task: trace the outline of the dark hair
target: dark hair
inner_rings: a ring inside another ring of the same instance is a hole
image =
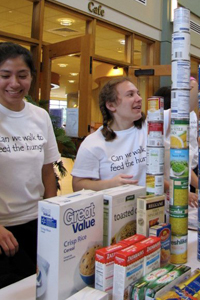
[[[103,118],[103,124],[102,133],[105,138],[106,141],[111,141],[115,139],[116,137],[116,133],[111,129],[109,125],[111,125],[113,121],[113,114],[107,109],[106,104],[107,102],[112,103],[116,103],[118,98],[117,87],[118,84],[128,81],[132,83],[131,79],[127,77],[117,77],[119,78],[112,79],[105,84],[101,90],[99,94],[99,105]],[[138,120],[133,122],[133,123],[137,128],[141,129],[143,124],[145,120],[145,116],[142,112],[142,117]]]
[[[166,110],[170,108],[171,108],[171,87],[169,86],[166,86],[159,88],[154,95],[155,96],[159,96],[164,98],[164,110]]]
[[[2,65],[5,61],[9,59],[16,58],[19,56],[21,56],[26,64],[29,68],[32,76],[33,74],[34,76],[35,70],[31,53],[25,48],[20,45],[10,42],[0,42],[0,65]]]

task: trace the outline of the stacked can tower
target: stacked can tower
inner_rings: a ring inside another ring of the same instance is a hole
[[[164,108],[164,99],[161,97],[156,97],[154,96],[147,99],[147,124],[148,128],[147,143],[147,154],[146,189],[146,194],[163,195],[164,193],[164,141],[163,130]]]
[[[198,163],[198,235],[197,252],[197,258],[200,262],[200,146],[198,149],[199,156]],[[199,64],[198,73],[198,137],[200,140],[200,66]]]
[[[172,75],[171,98],[171,120],[170,143],[170,185],[169,190],[170,194],[169,221],[171,224],[171,262],[177,264],[187,263],[187,250],[188,228],[188,203],[189,167],[189,129],[190,107],[190,11],[182,7],[174,10],[174,25],[172,37]]]

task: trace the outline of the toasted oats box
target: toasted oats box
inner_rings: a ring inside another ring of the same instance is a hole
[[[171,224],[161,223],[158,225],[152,226],[149,230],[149,235],[151,236],[155,236],[160,237],[161,241],[161,254],[160,263],[162,267],[170,262],[171,244]]]
[[[136,235],[130,237],[124,240],[123,240],[116,244],[112,245],[99,249],[96,251],[95,260],[95,288],[106,292],[109,294],[109,299],[111,299],[113,288],[114,263],[114,260],[116,252],[134,244],[146,238],[145,236],[136,234]]]
[[[145,248],[144,267],[144,271],[143,275],[147,274],[155,269],[159,268],[160,266],[160,254],[161,246],[160,237],[156,237],[152,236],[138,243],[138,245],[144,246]]]
[[[85,299],[94,300],[108,300],[108,294],[104,292],[100,291],[90,287],[85,287],[77,293],[70,297],[65,300],[81,300]]]
[[[136,244],[128,247],[119,251],[115,255],[114,268],[113,291],[113,300],[125,300],[130,299],[131,291],[131,285],[143,276],[145,248],[146,247],[142,245]]]
[[[137,233],[140,234],[145,235],[147,238],[149,235],[149,228],[160,223],[164,223],[165,205],[165,195],[156,196],[154,195],[148,195],[146,196],[138,197],[137,202],[137,223],[136,227],[137,229]]]
[[[39,202],[38,213],[38,265],[37,288],[37,299],[50,300],[63,300],[79,291],[86,286],[94,284],[95,266],[95,251],[101,247],[103,243],[103,194],[88,190],[84,190],[79,192],[47,199]]]
[[[102,191],[104,195],[104,246],[108,246],[114,244],[122,240],[135,234],[136,232],[136,222],[137,202],[137,198],[141,196],[146,195],[146,191],[145,187],[133,185],[124,185],[122,186],[105,190]]]

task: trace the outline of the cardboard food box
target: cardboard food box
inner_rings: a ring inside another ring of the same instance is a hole
[[[130,299],[131,289],[131,285],[143,276],[144,260],[145,250],[145,246],[140,245],[138,243],[128,247],[120,251],[115,254],[114,271],[113,288],[113,300],[125,300]]]
[[[156,196],[152,195],[147,195],[149,196],[143,196],[138,198],[137,201],[137,226],[136,224],[137,232],[138,234],[142,234],[146,236],[147,238],[149,235],[149,228],[160,223],[164,223],[165,205],[165,195]]]
[[[37,299],[48,300],[63,300],[77,292],[86,286],[94,284],[95,254],[96,249],[102,247],[103,241],[103,195],[89,190],[84,190],[79,192],[57,197],[47,199],[39,202],[38,213],[38,265],[37,288]]]
[[[162,276],[166,274],[170,271],[174,269],[175,266],[171,264],[169,264],[162,268],[158,268],[147,274],[140,279],[134,284],[132,286],[131,295],[130,299],[133,300],[137,299],[141,300],[145,300],[145,296],[147,285],[153,282]]]
[[[109,293],[109,299],[111,299],[113,288],[114,265],[114,261],[116,252],[134,244],[145,239],[146,237],[142,235],[136,235],[138,234],[135,235],[130,237],[124,240],[123,240],[116,244],[112,245],[99,249],[96,251],[95,260],[95,288],[106,292]]]
[[[110,296],[109,299],[111,299],[111,297],[113,289],[113,285],[114,267],[114,260],[116,252],[123,249],[127,247],[127,246],[128,245],[119,243],[114,245],[113,245],[99,249],[96,251],[95,260],[95,288],[99,290],[107,292]]]
[[[174,286],[187,278],[191,275],[191,269],[189,266],[181,265],[180,266],[176,266],[173,270],[169,272],[165,275],[161,277],[155,281],[151,283],[147,286],[145,300],[155,300],[160,295],[165,292],[169,290]]]
[[[163,266],[169,263],[170,261],[171,241],[171,224],[161,223],[161,224],[153,226],[149,229],[149,236],[155,236],[160,237],[161,241],[161,255],[160,262],[161,266]]]
[[[90,287],[86,287],[80,291],[72,296],[66,299],[67,300],[99,300],[108,300],[108,294],[104,292],[100,291]]]
[[[137,198],[141,196],[146,194],[146,190],[145,187],[133,185],[124,185],[122,186],[105,190],[102,191],[104,195],[104,246],[108,246],[116,243],[122,240],[135,234],[136,232],[136,222],[137,202]]]
[[[138,245],[144,246],[145,248],[144,267],[144,271],[143,275],[144,275],[160,267],[160,255],[161,245],[160,238],[158,237],[154,237],[152,236],[138,243]]]

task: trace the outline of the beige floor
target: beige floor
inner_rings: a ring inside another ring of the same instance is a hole
[[[63,195],[68,194],[73,192],[72,187],[72,176],[70,174],[73,167],[74,162],[70,159],[64,158],[62,158],[63,163],[65,167],[67,170],[67,175],[65,177],[60,180],[61,191],[58,191],[58,195]]]

